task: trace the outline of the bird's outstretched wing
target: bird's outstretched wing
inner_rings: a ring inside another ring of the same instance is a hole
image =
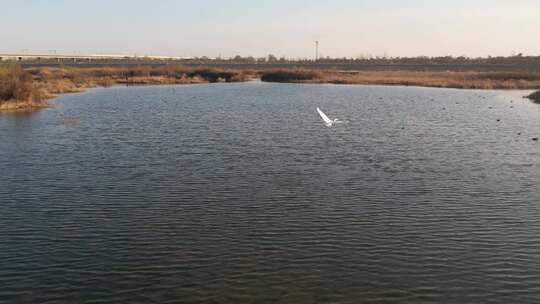
[[[330,118],[317,107],[317,111],[323,120],[326,124],[332,124],[333,122]]]

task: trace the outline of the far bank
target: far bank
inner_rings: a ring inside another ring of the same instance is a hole
[[[475,89],[540,90],[540,73],[519,71],[511,72],[504,71],[482,72],[475,71],[457,72],[448,71],[438,72],[406,71],[373,71],[367,72],[357,71],[311,70],[300,68],[265,70],[247,70],[185,67],[181,66],[168,66],[154,67],[148,66],[84,68],[77,67],[39,68],[23,69],[15,64],[0,67],[0,112],[15,111],[29,111],[49,106],[48,100],[60,94],[82,91],[89,88],[101,86],[106,87],[119,84],[134,85],[189,84],[223,82],[239,82],[252,80],[258,78],[266,82],[293,83],[312,83],[417,86],[444,88]],[[529,96],[533,100],[540,103],[540,92]]]

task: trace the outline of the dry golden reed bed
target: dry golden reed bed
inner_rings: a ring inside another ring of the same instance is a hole
[[[0,68],[0,111],[15,111],[23,109],[41,108],[44,104],[43,100],[44,98],[43,93],[34,82],[32,75],[15,66],[13,67],[6,67]]]
[[[25,70],[15,65],[0,67],[0,111],[20,111],[31,110],[48,106],[47,100],[60,94],[83,91],[88,88],[100,86],[106,87],[116,84],[150,85],[167,84],[190,84],[216,82],[234,82],[250,80],[255,77],[254,72],[244,71],[233,71],[221,69],[197,68],[185,68],[180,66],[146,67],[132,67],[128,68],[118,67],[90,68],[45,68]]]
[[[385,71],[351,72],[325,71],[298,69],[283,69],[263,72],[261,77],[262,81],[277,82],[318,83],[349,84],[380,85],[397,85],[454,88],[467,89],[540,89],[540,73],[516,72],[430,72],[404,71]]]

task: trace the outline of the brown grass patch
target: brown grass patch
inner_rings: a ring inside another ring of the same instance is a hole
[[[254,78],[254,72],[208,68],[188,68],[180,66],[169,66],[155,67],[142,66],[138,67],[113,67],[91,68],[44,68],[31,71],[38,77],[48,82],[66,79],[78,86],[84,87],[93,86],[110,86],[116,84],[180,84],[218,82],[230,82],[243,81]]]
[[[50,106],[49,105],[46,101],[16,101],[10,100],[12,101],[8,101],[0,102],[0,112],[16,112],[29,111],[46,107]]]
[[[272,82],[326,83],[345,84],[388,85],[420,86],[471,89],[535,89],[540,88],[540,73],[512,72],[429,72],[395,71],[353,72],[325,71],[317,71],[301,69],[287,69],[281,70],[265,71],[261,72],[261,80]]]
[[[17,66],[0,67],[0,102],[5,101],[37,101],[41,99],[39,87],[34,83],[32,75],[26,72]]]

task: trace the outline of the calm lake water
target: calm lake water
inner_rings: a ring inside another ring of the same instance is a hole
[[[540,303],[540,143],[531,140],[540,135],[540,106],[521,98],[524,92],[511,92],[392,87],[275,84],[255,82],[249,83],[95,89],[81,94],[65,95],[55,100],[57,107],[29,114],[0,114],[0,303],[424,303]],[[326,129],[314,108],[318,106],[330,116],[346,122]]]

